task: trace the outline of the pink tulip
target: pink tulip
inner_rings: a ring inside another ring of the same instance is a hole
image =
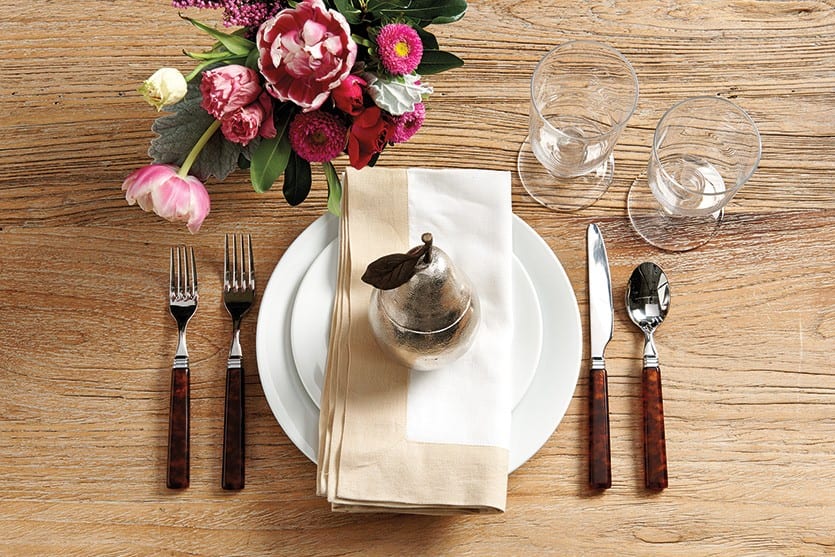
[[[187,227],[192,234],[198,231],[210,210],[210,201],[208,193],[201,181],[190,175],[180,176],[178,167],[165,164],[154,164],[140,168],[133,172],[123,181],[122,189],[130,206],[136,203],[145,211],[151,211],[170,221],[181,221],[187,223]]]

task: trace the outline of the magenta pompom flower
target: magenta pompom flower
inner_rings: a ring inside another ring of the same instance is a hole
[[[393,117],[393,130],[389,138],[392,143],[403,143],[409,140],[413,135],[419,131],[423,124],[426,112],[424,103],[416,103],[413,111]]]
[[[383,26],[376,39],[379,57],[385,70],[394,75],[404,75],[415,71],[420,63],[423,53],[423,45],[416,31],[409,25],[398,23]]]
[[[309,112],[303,112],[296,115],[290,125],[289,136],[291,147],[300,157],[309,162],[327,162],[339,155],[344,150],[347,139],[347,128],[339,118],[332,114],[319,110]]]

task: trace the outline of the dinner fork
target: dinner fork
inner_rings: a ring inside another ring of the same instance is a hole
[[[243,489],[245,481],[245,450],[244,435],[245,429],[244,418],[245,414],[244,375],[240,337],[240,326],[242,317],[247,313],[255,299],[255,279],[251,236],[231,235],[231,254],[230,250],[230,235],[226,235],[224,261],[224,279],[223,298],[224,304],[232,319],[233,335],[227,365],[222,473],[222,488],[228,490]]]
[[[189,389],[189,359],[186,343],[186,326],[196,310],[198,302],[198,283],[194,249],[179,246],[170,249],[169,284],[169,309],[178,326],[178,343],[172,370],[170,398],[168,449],[167,487],[174,489],[187,488],[189,484],[189,406],[190,400]]]

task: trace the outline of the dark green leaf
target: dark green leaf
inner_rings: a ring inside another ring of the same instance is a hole
[[[258,62],[260,55],[258,49],[253,49],[249,54],[246,59],[245,65],[251,69],[257,71],[259,70],[258,66]]]
[[[451,53],[439,50],[424,50],[421,62],[416,71],[422,75],[436,74],[447,70],[463,66],[464,62],[463,60]]]
[[[294,112],[291,103],[283,103],[275,115],[276,137],[269,139],[263,139],[252,154],[250,172],[251,182],[255,191],[261,193],[268,191],[279,177],[283,174],[288,164],[291,151],[289,138],[286,132]]]
[[[437,40],[435,36],[431,33],[422,28],[418,27],[416,30],[422,42],[423,47],[424,51],[429,50],[439,50],[439,45]]]
[[[190,150],[215,119],[199,105],[202,99],[197,82],[189,83],[186,96],[179,102],[169,107],[171,113],[157,118],[151,128],[158,136],[152,140],[148,153],[155,164],[167,164],[182,165]],[[242,151],[242,147],[225,139],[221,133],[216,132],[205,146],[189,171],[202,180],[212,176],[222,180],[238,168],[238,157]]]
[[[377,16],[391,18],[404,17],[419,20],[427,24],[432,23],[438,24],[445,23],[451,23],[462,18],[467,8],[467,0],[412,0],[405,5],[401,2],[394,2],[390,0],[369,0],[367,10]]]
[[[292,206],[298,205],[304,201],[308,195],[311,189],[312,179],[310,163],[292,151],[284,176],[283,194],[288,204]]]
[[[329,212],[337,216],[341,216],[341,207],[342,189],[340,181],[332,162],[323,162],[323,168],[328,184],[328,204],[327,204]]]
[[[263,193],[269,190],[277,179],[285,170],[288,163],[291,151],[289,140],[286,134],[269,139],[264,139],[254,153],[251,162],[250,172],[251,182],[255,191],[259,193]]]
[[[239,35],[226,33],[220,31],[197,21],[191,18],[181,15],[182,18],[188,21],[201,30],[207,33],[225,46],[228,51],[239,56],[247,56],[251,50],[255,48],[255,43]]]
[[[333,0],[334,5],[338,11],[344,15],[349,24],[359,24],[362,19],[362,12],[354,6],[352,0]]]

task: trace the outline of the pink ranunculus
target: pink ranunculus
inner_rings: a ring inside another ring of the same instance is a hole
[[[297,3],[295,7],[284,9],[260,27],[255,40],[260,53],[259,68],[266,81],[266,90],[279,100],[293,102],[307,112],[320,108],[330,94],[350,73],[357,56],[357,46],[351,37],[350,27],[343,15],[337,11],[328,9],[322,0],[305,0]]]
[[[258,135],[265,117],[263,106],[258,102],[254,102],[233,112],[228,114],[221,119],[221,132],[227,140],[246,146]]]
[[[226,115],[248,105],[257,99],[262,91],[257,72],[247,67],[239,65],[228,65],[204,72],[200,85],[200,89],[202,96],[201,107],[217,119],[221,119]]]
[[[348,75],[332,92],[332,98],[336,107],[340,110],[350,115],[355,116],[359,115],[363,110],[364,106],[364,96],[363,87],[368,83],[362,78],[355,75]]]
[[[210,210],[210,201],[208,193],[201,181],[192,175],[182,176],[178,175],[179,168],[173,165],[161,164],[153,164],[136,170],[125,179],[121,189],[126,192],[126,200],[131,205],[137,203],[144,211],[151,211],[168,220],[186,222],[190,232],[196,234]]]

